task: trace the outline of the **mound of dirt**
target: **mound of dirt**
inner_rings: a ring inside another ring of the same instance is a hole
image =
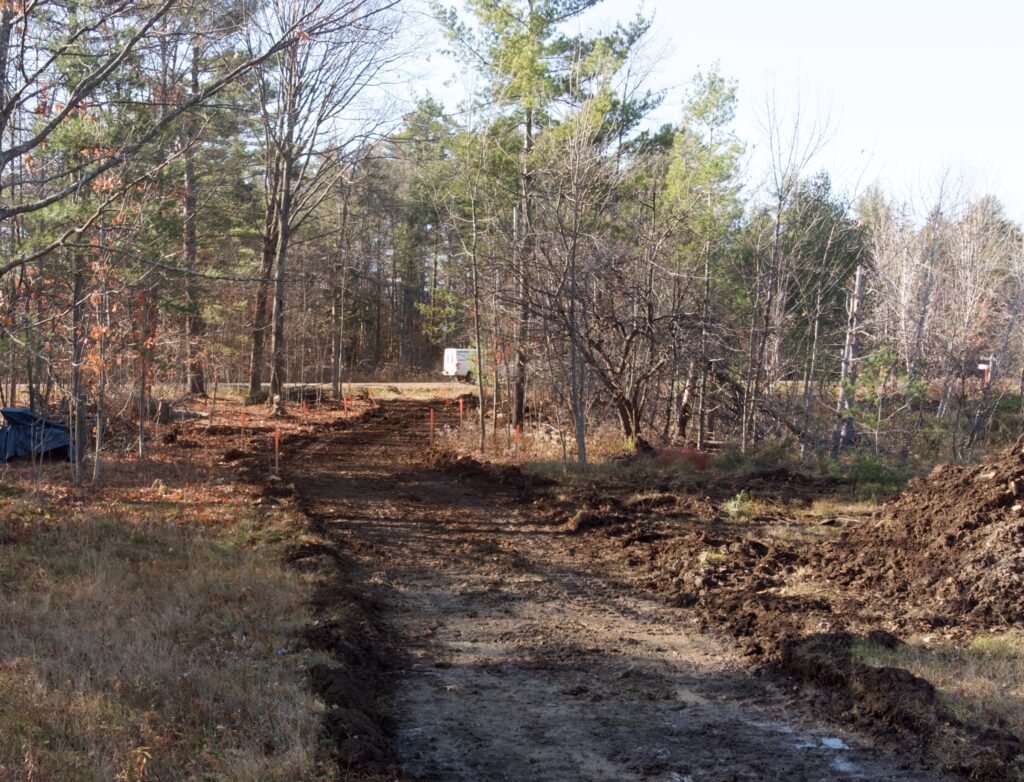
[[[1024,622],[1024,437],[1016,445],[975,466],[940,466],[926,477],[913,481],[899,498],[885,506],[876,521],[851,530],[821,552],[820,574],[834,582],[902,605],[907,625],[927,628],[964,625],[989,627]]]
[[[390,646],[378,617],[379,607],[362,593],[344,574],[351,565],[335,550],[322,553],[306,550],[296,553],[300,557],[313,556],[324,561],[324,574],[333,564],[337,580],[334,584],[324,581],[313,603],[316,619],[305,631],[305,640],[311,648],[324,652],[328,661],[312,666],[308,673],[311,688],[325,704],[324,729],[331,742],[330,752],[342,774],[350,775],[358,769],[360,779],[396,779],[388,732],[389,726],[385,705],[394,666],[385,651]]]
[[[629,521],[629,516],[605,510],[580,509],[567,521],[565,526],[568,531],[579,533],[591,530],[620,526]]]
[[[539,476],[531,476],[515,465],[500,465],[480,460],[445,449],[439,449],[430,454],[428,461],[429,466],[457,479],[467,482],[485,482],[514,488],[524,492],[532,488],[543,488],[552,482]]]
[[[826,711],[870,730],[914,736],[950,771],[975,780],[1024,780],[1021,736],[962,722],[928,682],[902,669],[868,664],[857,657],[856,648],[865,641],[895,649],[902,643],[889,629],[909,632],[943,626],[943,633],[968,636],[1024,619],[1024,446],[1023,442],[979,467],[944,467],[911,485],[903,496],[883,508],[875,517],[851,522],[846,533],[828,540],[796,539],[763,534],[761,526],[728,518],[720,511],[720,501],[743,489],[757,499],[782,500],[787,508],[836,491],[839,482],[827,476],[805,475],[782,468],[738,475],[702,475],[690,480],[699,493],[688,495],[649,488],[629,496],[637,487],[603,485],[571,496],[580,510],[567,527],[584,535],[589,546],[620,550],[637,583],[666,596],[670,604],[687,609],[708,629],[726,629],[746,652],[770,669],[821,688],[804,692]],[[709,507],[698,512],[697,499]]]

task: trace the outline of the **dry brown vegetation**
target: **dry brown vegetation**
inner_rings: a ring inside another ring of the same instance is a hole
[[[910,638],[893,650],[864,639],[854,645],[854,655],[870,665],[904,668],[934,684],[941,698],[959,718],[971,724],[1008,731],[1018,736],[1024,736],[1024,640],[1020,631],[981,634],[969,641],[957,643],[930,635],[920,635]]]
[[[334,778],[335,771],[319,748],[322,705],[309,690],[305,672],[322,658],[303,641],[314,576],[283,565],[285,547],[301,544],[305,536],[300,516],[289,504],[266,504],[252,487],[237,483],[215,460],[238,438],[206,437],[204,421],[174,444],[156,447],[149,461],[108,463],[103,487],[72,495],[66,485],[67,465],[48,464],[38,485],[31,464],[8,465],[3,474],[5,490],[0,511],[0,779],[123,780],[166,779],[305,780]],[[223,402],[216,422],[225,424],[239,414],[234,406]]]

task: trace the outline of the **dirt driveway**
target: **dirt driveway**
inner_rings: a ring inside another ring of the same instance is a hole
[[[425,404],[392,401],[370,410],[350,426],[310,439],[285,467],[285,478],[295,484],[299,502],[354,564],[353,581],[372,596],[379,620],[388,627],[393,665],[385,706],[393,756],[403,774],[419,780],[935,780],[942,776],[871,745],[870,741],[818,722],[788,685],[754,675],[726,640],[699,632],[686,613],[635,592],[611,561],[598,558],[562,529],[531,521],[535,492],[520,482],[501,480],[501,474],[462,474],[430,466]],[[438,425],[451,411],[437,404]]]

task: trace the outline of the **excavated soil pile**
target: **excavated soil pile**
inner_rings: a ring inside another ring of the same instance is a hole
[[[1024,743],[1012,733],[966,725],[947,707],[930,683],[900,668],[873,666],[860,661],[855,649],[865,641],[896,649],[902,642],[884,628],[909,632],[941,626],[944,633],[970,635],[1024,619],[1024,441],[979,467],[943,467],[917,482],[873,519],[854,524],[830,542],[779,538],[761,531],[772,519],[733,519],[722,513],[714,498],[729,497],[738,485],[760,501],[777,497],[791,508],[827,491],[827,486],[783,472],[705,482],[696,497],[648,491],[628,496],[639,487],[623,487],[617,496],[592,489],[575,492],[578,513],[567,520],[567,530],[585,533],[590,544],[622,556],[638,583],[667,597],[671,604],[691,610],[708,629],[724,629],[734,636],[741,649],[772,668],[822,687],[822,707],[866,727],[918,736],[949,770],[975,780],[1024,780]]]
[[[529,475],[516,466],[507,464],[500,465],[478,460],[472,457],[458,454],[448,449],[436,449],[429,454],[427,461],[428,466],[441,472],[446,475],[468,483],[481,482],[515,488],[524,492],[549,486],[552,482],[541,477]]]
[[[821,552],[820,576],[854,591],[893,602],[903,610],[896,624],[910,628],[966,628],[990,627],[1024,622],[1024,437],[1017,444],[975,467],[939,466],[927,477],[913,481],[901,497],[885,506],[877,521],[855,528]]]

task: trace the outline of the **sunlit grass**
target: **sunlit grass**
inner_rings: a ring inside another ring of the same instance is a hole
[[[282,569],[278,549],[250,543],[257,521],[240,515],[237,527],[217,529],[184,523],[173,507],[99,502],[68,509],[17,499],[3,501],[6,542],[0,549],[0,769],[25,773],[14,778],[79,780],[206,779],[298,780],[326,778],[316,759],[320,707],[305,688],[302,670],[309,654],[296,646],[297,630],[306,623],[307,586],[299,575]]]
[[[981,728],[998,728],[1024,737],[1024,634],[1020,630],[1001,633],[981,635],[964,644],[937,640],[927,637],[917,637],[893,650],[865,641],[855,644],[855,656],[867,664],[894,666],[904,668],[934,684],[944,701],[959,719]]]
[[[808,507],[795,509],[796,516],[809,521],[836,519],[853,519],[864,518],[880,508],[881,504],[873,499],[852,499],[839,496],[830,496],[813,500]]]

